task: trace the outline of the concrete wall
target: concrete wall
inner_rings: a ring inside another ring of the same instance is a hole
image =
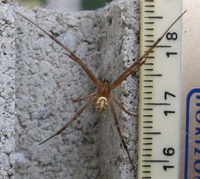
[[[94,11],[88,11],[72,13],[64,10],[47,9],[37,8],[33,10],[28,10],[11,3],[5,4],[0,3],[1,9],[5,8],[7,12],[6,18],[11,17],[11,22],[7,21],[3,26],[10,27],[6,31],[11,36],[15,36],[15,42],[8,51],[12,54],[10,59],[12,63],[6,61],[5,65],[15,73],[16,100],[13,93],[11,104],[16,106],[9,123],[8,130],[13,131],[14,112],[16,113],[15,126],[15,138],[16,178],[23,179],[32,178],[39,179],[65,178],[69,179],[106,178],[124,179],[135,178],[135,173],[132,169],[126,153],[121,144],[110,108],[100,114],[95,113],[93,104],[68,128],[60,135],[39,146],[39,143],[54,133],[67,123],[86,102],[73,103],[72,100],[90,93],[96,90],[82,69],[65,54],[66,52],[34,26],[18,15],[12,10],[14,9],[25,15],[52,34],[67,46],[86,63],[95,75],[100,79],[104,78],[113,80],[138,57],[139,9],[139,2],[131,0],[118,0],[106,6],[105,8]],[[129,150],[134,161],[134,165],[137,165],[137,118],[138,78],[137,74],[130,77],[124,82],[113,93],[129,111],[135,114],[134,116],[129,116],[123,112],[116,106],[117,115],[119,119],[121,128],[127,142]],[[14,82],[14,78],[9,77],[12,85]],[[7,91],[8,87],[2,90]],[[5,40],[5,44],[10,43]],[[16,30],[14,35],[13,29]],[[12,137],[9,141],[13,141]]]
[[[15,36],[15,28],[13,24],[14,23],[14,19],[8,5],[0,3],[0,178],[5,179],[10,178],[14,178],[14,163],[15,165],[14,158],[14,135],[15,113],[15,42],[14,44]]]

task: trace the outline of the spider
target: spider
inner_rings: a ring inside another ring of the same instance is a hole
[[[62,43],[59,41],[49,33],[32,21],[23,15],[16,11],[16,13],[23,17],[42,31],[54,41],[64,49],[68,52],[67,53],[66,55],[74,61],[80,66],[81,66],[89,78],[96,88],[97,90],[94,92],[84,97],[75,100],[72,102],[78,102],[86,100],[88,100],[86,103],[76,114],[70,121],[54,134],[39,144],[40,145],[44,143],[54,137],[60,134],[76,120],[92,102],[96,100],[95,107],[96,112],[101,113],[107,108],[108,104],[110,105],[114,120],[120,139],[127,154],[131,164],[134,170],[134,165],[127,146],[120,128],[117,115],[114,107],[114,103],[116,103],[123,111],[129,115],[133,115],[132,114],[124,108],[120,103],[111,93],[111,91],[118,87],[122,82],[134,72],[138,70],[146,61],[147,58],[149,54],[163,38],[174,24],[181,18],[186,11],[186,9],[167,29],[153,44],[149,49],[126,70],[115,80],[112,82],[105,80],[98,80],[88,67],[86,66],[84,62],[80,59],[69,49]]]

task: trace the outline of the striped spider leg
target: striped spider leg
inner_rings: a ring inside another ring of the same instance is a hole
[[[130,115],[133,115],[125,109],[111,93],[111,91],[115,89],[117,87],[128,77],[133,73],[139,69],[145,62],[149,54],[163,38],[169,30],[182,16],[186,11],[184,11],[167,29],[162,35],[161,37],[157,39],[151,47],[138,59],[113,82],[109,82],[105,80],[102,81],[97,79],[95,76],[85,64],[69,49],[62,43],[35,23],[23,15],[18,12],[15,12],[27,20],[38,28],[42,31],[54,41],[63,48],[67,51],[67,56],[77,63],[85,72],[97,89],[96,91],[82,98],[75,100],[74,101],[74,102],[78,102],[83,101],[87,99],[88,100],[86,103],[76,114],[70,121],[54,134],[39,144],[40,145],[44,143],[50,139],[60,134],[75,121],[92,102],[96,100],[95,106],[96,112],[100,113],[104,111],[107,107],[108,103],[110,105],[114,120],[120,139],[127,154],[131,164],[134,170],[134,167],[133,162],[128,149],[127,145],[125,141],[119,125],[118,118],[115,111],[114,104],[115,103],[126,113]]]

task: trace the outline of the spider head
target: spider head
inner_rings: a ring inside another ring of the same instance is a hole
[[[107,85],[111,83],[111,80],[102,78],[100,81],[104,84],[108,84]]]

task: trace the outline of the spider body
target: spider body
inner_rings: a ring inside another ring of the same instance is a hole
[[[95,105],[95,110],[97,113],[101,113],[107,108],[108,102],[107,98],[103,96],[102,96],[98,98]]]
[[[96,104],[95,103],[95,108],[96,112],[101,113],[107,108],[108,102],[108,98],[110,94],[110,87],[108,83],[106,82],[108,81],[103,82],[102,80],[102,84],[100,86],[98,90]]]

